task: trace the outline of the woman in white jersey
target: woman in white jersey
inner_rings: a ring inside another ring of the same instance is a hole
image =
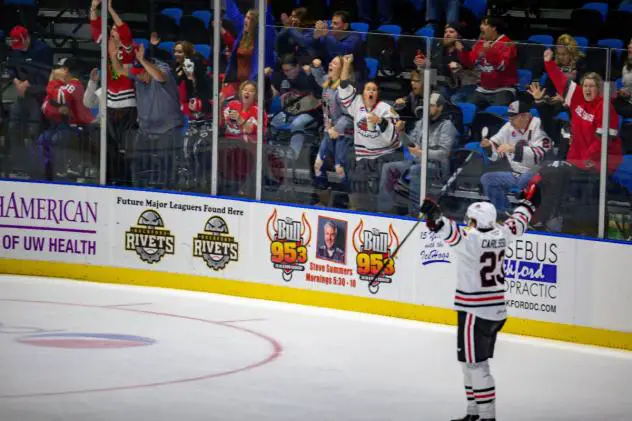
[[[343,59],[343,66],[340,84],[338,88],[338,94],[341,102],[353,119],[354,131],[354,148],[356,164],[350,176],[352,193],[350,197],[350,209],[358,208],[359,199],[370,198],[374,200],[379,188],[379,179],[382,167],[384,163],[403,159],[399,153],[393,153],[400,148],[399,132],[396,130],[397,124],[404,125],[399,119],[398,115],[389,104],[380,101],[378,85],[372,81],[367,82],[364,87],[362,95],[358,95],[354,86],[350,81],[352,71],[353,55],[345,55]],[[375,203],[363,203],[362,210],[374,210]]]
[[[501,225],[496,222],[497,217],[495,206],[488,202],[476,202],[469,206],[466,213],[466,227],[461,228],[457,226],[456,222],[443,216],[438,205],[430,199],[425,199],[420,210],[427,217],[426,224],[429,230],[436,233],[450,246],[454,248],[457,256],[457,286],[455,296],[455,308],[458,314],[457,356],[462,365],[467,403],[467,415],[463,418],[452,421],[495,421],[495,381],[490,372],[488,359],[493,357],[497,334],[502,328],[507,317],[503,265],[505,250],[509,243],[526,232],[530,218],[540,204],[540,192],[535,184],[530,184],[519,194],[522,200],[509,219]]]

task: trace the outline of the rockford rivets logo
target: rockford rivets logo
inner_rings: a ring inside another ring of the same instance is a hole
[[[376,228],[364,230],[364,223],[361,219],[360,222],[353,232],[353,246],[357,253],[356,262],[357,270],[360,280],[369,282],[368,288],[372,294],[376,294],[379,290],[380,284],[385,283],[392,283],[391,276],[395,274],[395,262],[391,257],[392,253],[399,244],[399,239],[392,225],[389,225],[388,232],[382,232]],[[372,281],[385,264],[386,266],[378,278]]]
[[[169,230],[165,229],[162,217],[152,208],[141,213],[136,226],[131,227],[125,234],[125,249],[129,251],[135,251],[143,261],[151,264],[159,262],[165,254],[174,254],[175,243],[175,239]]]
[[[237,261],[239,256],[239,246],[233,237],[229,235],[229,229],[227,224],[224,219],[218,216],[213,216],[206,222],[203,233],[199,233],[193,240],[193,256],[202,258],[206,263],[208,267],[216,271],[224,269],[230,261]]]
[[[275,269],[281,270],[283,280],[287,282],[291,281],[294,271],[304,271],[307,260],[307,248],[311,240],[312,229],[304,212],[300,221],[296,221],[289,217],[284,218],[277,218],[277,210],[275,209],[267,222],[266,230],[270,243],[271,260]]]

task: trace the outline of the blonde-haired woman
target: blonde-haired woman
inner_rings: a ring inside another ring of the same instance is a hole
[[[328,183],[325,171],[329,161],[333,161],[335,171],[342,180],[342,185],[348,190],[349,155],[353,146],[353,119],[348,113],[340,99],[338,90],[341,80],[343,65],[343,56],[336,56],[329,63],[326,74],[320,59],[314,59],[312,63],[312,73],[317,82],[323,87],[322,99],[324,124],[325,131],[314,165],[316,183],[319,188],[326,188]]]
[[[534,98],[536,107],[540,115],[544,131],[550,135],[555,143],[558,147],[558,157],[564,158],[568,150],[568,139],[562,136],[559,123],[553,118],[563,111],[568,111],[567,107],[564,103],[564,99],[561,94],[557,92],[554,84],[551,78],[547,77],[546,81],[542,87],[538,82],[532,83],[529,88],[529,92]],[[568,80],[578,83],[586,71],[585,56],[579,47],[576,41],[571,35],[563,34],[557,38],[555,49],[554,62]]]

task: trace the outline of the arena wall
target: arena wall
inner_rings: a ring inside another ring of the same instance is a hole
[[[201,196],[111,188],[76,186],[0,180],[0,273],[50,276],[89,281],[195,290],[357,311],[453,325],[457,317],[451,308],[455,284],[454,253],[421,224],[376,285],[369,282],[385,260],[416,222],[358,213]],[[632,247],[621,243],[556,236],[528,234],[511,246],[505,261],[507,297],[510,316],[505,332],[632,350],[632,278],[628,268],[632,258]],[[329,259],[320,256],[318,249],[323,244],[324,226],[329,220],[338,227],[337,246],[340,250]]]

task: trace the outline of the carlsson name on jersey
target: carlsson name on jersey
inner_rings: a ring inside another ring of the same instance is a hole
[[[135,251],[143,262],[152,264],[158,262],[167,254],[174,255],[175,243],[175,237],[171,234],[169,230],[164,228],[164,223],[162,218],[156,210],[149,209],[142,212],[138,219],[137,226],[132,226],[129,231],[125,231],[125,250],[130,251]]]
[[[212,216],[205,224],[203,233],[199,233],[193,240],[193,256],[202,258],[206,263],[208,267],[216,271],[224,269],[230,261],[238,261],[239,255],[239,245],[232,236],[229,235],[229,229],[227,224],[224,219],[219,216]]]
[[[307,249],[311,241],[312,233],[312,228],[304,212],[300,220],[295,220],[290,217],[279,218],[277,210],[274,209],[266,224],[266,232],[270,242],[271,261],[275,269],[281,270],[283,280],[287,282],[291,281],[294,271],[305,271],[305,266],[308,260]]]
[[[396,270],[394,261],[391,257],[393,250],[399,246],[399,239],[391,223],[389,224],[388,231],[382,231],[376,228],[368,229],[364,229],[364,222],[362,218],[353,232],[352,240],[354,248],[357,254],[356,261],[356,270],[359,276],[360,280],[369,282],[368,288],[372,294],[376,294],[379,290],[380,284],[385,283],[392,283],[392,278]],[[375,278],[384,265],[385,267],[379,277]]]

